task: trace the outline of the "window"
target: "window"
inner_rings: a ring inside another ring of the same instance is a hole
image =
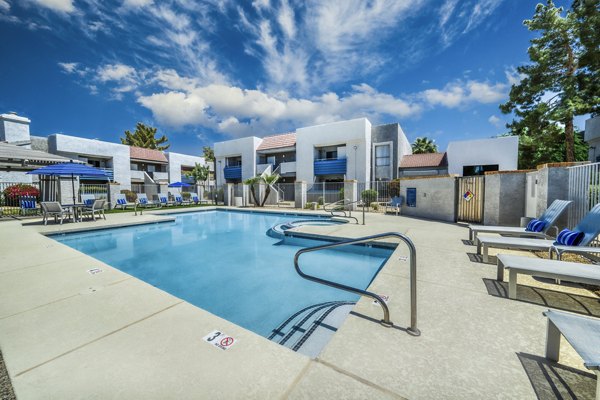
[[[492,171],[498,171],[499,169],[499,165],[479,165],[475,166],[463,166],[463,176],[467,176],[484,175],[485,172]]]
[[[331,160],[332,159],[337,159],[337,151],[326,151],[325,154],[325,159]]]
[[[378,167],[386,166],[390,166],[390,146],[388,145],[377,145],[375,148],[375,166]]]

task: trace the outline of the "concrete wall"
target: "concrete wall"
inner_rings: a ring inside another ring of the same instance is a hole
[[[31,121],[27,118],[19,116],[10,112],[9,114],[0,114],[0,141],[5,141],[10,143],[19,142],[26,142],[30,141],[30,134],[29,125]]]
[[[371,175],[371,180],[375,180],[376,174],[375,157],[374,153],[375,145],[379,143],[392,142],[391,164],[390,169],[391,179],[394,179],[398,177],[398,170],[402,157],[407,154],[412,154],[412,147],[398,123],[391,124],[373,126],[371,130],[372,153],[371,166],[372,170]]]
[[[541,215],[555,199],[568,200],[569,178],[568,168],[564,167],[552,167],[550,168],[542,168],[537,171],[537,216]],[[556,225],[561,229],[568,227],[568,210],[557,220]]]
[[[314,147],[321,147],[339,145],[345,145],[347,154],[347,164],[346,179],[355,179],[362,182],[370,181],[371,151],[371,123],[365,118],[356,119],[302,128],[297,129],[296,156],[297,169],[296,174],[297,179],[309,182],[314,182]],[[352,146],[358,146],[355,152]]]
[[[589,161],[596,162],[600,162],[600,118],[599,116],[586,120],[585,125],[585,129],[584,140],[588,143],[590,147],[589,152]]]
[[[169,163],[167,167],[169,178],[170,183],[176,182],[180,182],[182,179],[181,168],[182,166],[194,168],[196,163],[203,165],[205,165],[205,161],[204,157],[188,155],[177,153],[169,152],[165,154]]]
[[[49,152],[48,143],[48,138],[46,137],[30,136],[31,142],[31,149],[36,150],[43,151],[48,153]]]
[[[27,175],[25,171],[12,171],[0,170],[0,182],[4,182],[27,183],[32,183],[33,175]]]
[[[50,153],[66,156],[66,157],[84,160],[86,156],[93,157],[100,157],[109,159],[114,172],[114,180],[122,185],[124,189],[130,189],[131,178],[130,155],[130,151],[129,146],[101,141],[82,138],[60,134],[53,134],[48,137],[48,146]]]
[[[448,166],[448,173],[462,176],[463,172],[463,166],[490,165],[498,164],[501,171],[506,170],[517,170],[518,166],[518,136],[507,136],[498,138],[463,141],[454,141],[449,143],[447,148]]]
[[[401,211],[402,215],[411,216],[450,222],[455,222],[456,218],[456,181],[454,177],[430,177],[432,178],[402,179],[400,182],[400,191],[404,199]],[[409,207],[406,205],[407,191],[408,188],[416,188],[416,207]]]
[[[217,184],[220,185],[225,182],[223,174],[223,170],[226,165],[226,158],[230,157],[241,156],[242,158],[242,181],[254,177],[256,174],[256,165],[257,159],[256,154],[256,150],[262,141],[260,138],[252,136],[238,139],[214,143],[214,150],[217,170],[215,174],[217,180]]]
[[[521,217],[525,216],[525,211],[526,171],[515,173],[495,173],[485,175],[484,225],[519,226]]]

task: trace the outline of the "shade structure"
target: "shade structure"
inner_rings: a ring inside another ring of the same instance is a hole
[[[168,187],[188,187],[192,185],[186,183],[180,182],[176,182],[169,184]]]
[[[77,163],[70,161],[70,162],[54,164],[41,168],[27,172],[27,174],[32,174],[48,176],[68,177],[70,176],[72,180],[73,200],[74,205],[76,202],[75,189],[74,182],[75,176],[88,176],[92,177],[105,178],[108,180],[108,176],[105,171],[95,168],[85,164]]]

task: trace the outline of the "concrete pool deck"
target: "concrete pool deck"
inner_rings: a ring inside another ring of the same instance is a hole
[[[566,342],[562,348],[560,365],[544,360],[546,321],[541,312],[554,307],[600,317],[600,300],[590,292],[579,287],[560,286],[521,276],[517,302],[506,299],[506,285],[495,281],[496,265],[476,263],[475,248],[462,242],[469,235],[463,226],[402,217],[367,214],[367,225],[303,226],[298,231],[330,236],[351,237],[394,231],[407,234],[416,245],[418,257],[418,325],[423,335],[413,338],[403,330],[410,320],[407,249],[401,244],[370,287],[375,293],[391,295],[389,306],[395,328],[384,328],[374,321],[381,319],[381,309],[364,297],[318,358],[312,360],[220,318],[40,234],[72,229],[118,226],[131,223],[153,223],[169,218],[149,211],[142,216],[127,213],[107,215],[107,221],[43,226],[31,220],[0,222],[0,347],[18,399],[123,398],[163,399],[168,398],[281,398],[302,399],[325,398],[401,398],[418,399],[441,398],[554,398],[571,393],[580,398],[593,397],[595,380]],[[201,339],[214,330],[220,330],[236,338],[238,343],[226,352],[208,344]],[[96,275],[87,272],[95,267],[103,270]]]

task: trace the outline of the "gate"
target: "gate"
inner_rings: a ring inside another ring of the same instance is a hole
[[[568,198],[573,202],[569,209],[569,227],[572,228],[585,216],[590,209],[600,202],[600,163],[593,163],[568,168],[569,174],[569,189]]]
[[[465,222],[482,223],[484,214],[485,176],[470,176],[457,178],[458,184],[457,203],[458,207],[457,214],[457,220]]]

